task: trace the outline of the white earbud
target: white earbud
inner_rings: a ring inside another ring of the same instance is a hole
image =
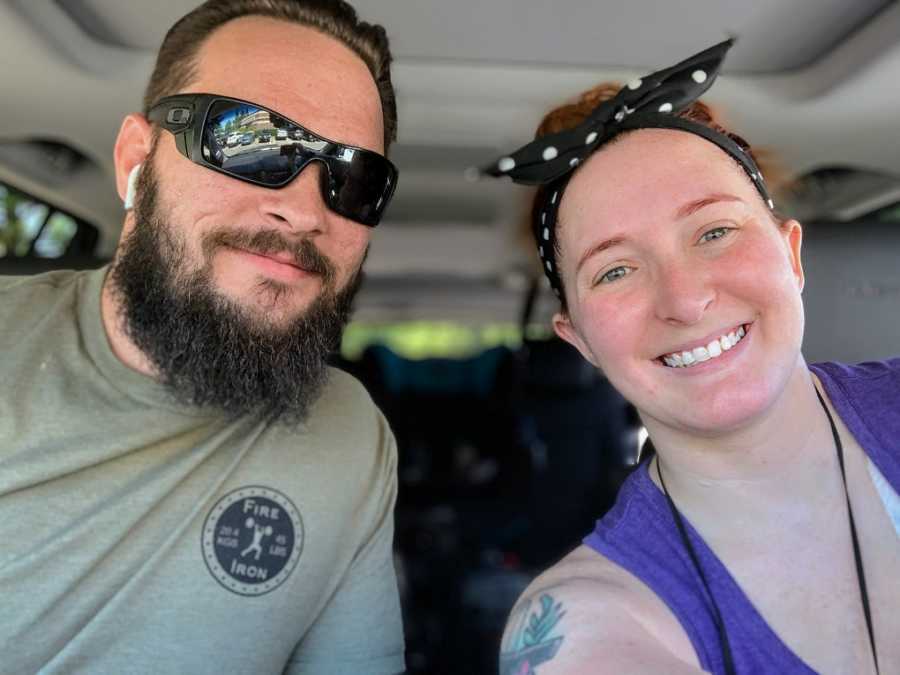
[[[133,208],[134,204],[136,188],[136,184],[141,168],[141,164],[136,164],[129,174],[127,184],[126,194],[124,202],[124,208],[128,210]]]

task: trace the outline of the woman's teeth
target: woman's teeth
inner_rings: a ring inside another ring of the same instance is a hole
[[[688,367],[719,357],[722,353],[731,349],[745,336],[746,332],[742,325],[737,330],[712,341],[704,347],[698,347],[693,350],[670,354],[663,357],[663,362],[670,367]]]

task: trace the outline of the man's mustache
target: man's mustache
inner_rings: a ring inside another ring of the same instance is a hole
[[[292,263],[302,269],[320,275],[326,286],[333,286],[336,275],[335,266],[308,238],[290,240],[277,230],[263,230],[252,232],[238,230],[220,229],[206,235],[203,242],[204,252],[208,258],[218,246],[227,246],[262,255],[287,254],[291,257]]]

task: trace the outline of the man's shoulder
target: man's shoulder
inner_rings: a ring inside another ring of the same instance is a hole
[[[39,274],[23,276],[0,276],[0,292],[4,297],[5,302],[13,299],[38,296],[52,296],[76,282],[77,278],[86,273],[73,270],[58,270]]]
[[[355,417],[361,424],[370,425],[379,421],[381,414],[365,387],[360,381],[350,374],[338,368],[328,366],[328,380],[319,398],[311,412],[312,417],[319,419],[328,419],[341,418],[348,422],[348,417]]]
[[[351,405],[366,408],[375,408],[372,398],[362,383],[354,376],[339,368],[328,366],[329,381],[323,394],[323,398],[328,397],[340,402],[344,406]]]
[[[361,382],[347,372],[333,367],[328,367],[328,380],[315,404],[311,408],[304,429],[315,436],[331,438],[337,445],[355,448],[359,450],[376,446],[385,446],[390,434],[390,429],[384,417]]]
[[[258,446],[287,451],[292,457],[297,447],[305,447],[308,457],[317,457],[319,450],[332,464],[339,458],[349,461],[364,456],[380,454],[372,451],[393,445],[390,429],[384,417],[372,400],[364,386],[350,374],[335,368],[328,367],[328,380],[302,420],[296,423],[289,421],[267,421],[253,418],[249,433],[258,434]]]
[[[46,317],[47,308],[59,302],[62,297],[71,294],[74,298],[74,291],[85,272],[66,270],[61,270],[28,276],[0,276],[0,324],[9,329],[29,323],[29,317]]]

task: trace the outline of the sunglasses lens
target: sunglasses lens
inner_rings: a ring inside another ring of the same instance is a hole
[[[217,100],[211,105],[204,125],[201,143],[201,150],[204,160],[226,172],[240,178],[271,187],[283,185],[293,177],[296,171],[289,153],[282,151],[289,145],[300,130],[275,113],[249,104],[226,100]]]
[[[330,208],[341,215],[361,223],[372,226],[377,225],[393,193],[396,181],[396,171],[387,159],[376,153],[345,147],[339,158],[329,163],[330,180],[323,187],[324,197]]]
[[[322,161],[328,168],[322,172],[322,191],[324,200],[333,211],[357,222],[373,226],[377,224],[393,192],[396,181],[396,171],[387,159],[376,153],[346,146],[323,139],[271,111],[243,102],[219,98],[210,105],[202,131],[201,152],[205,162],[232,176],[268,187],[280,187],[286,185],[312,161]]]

